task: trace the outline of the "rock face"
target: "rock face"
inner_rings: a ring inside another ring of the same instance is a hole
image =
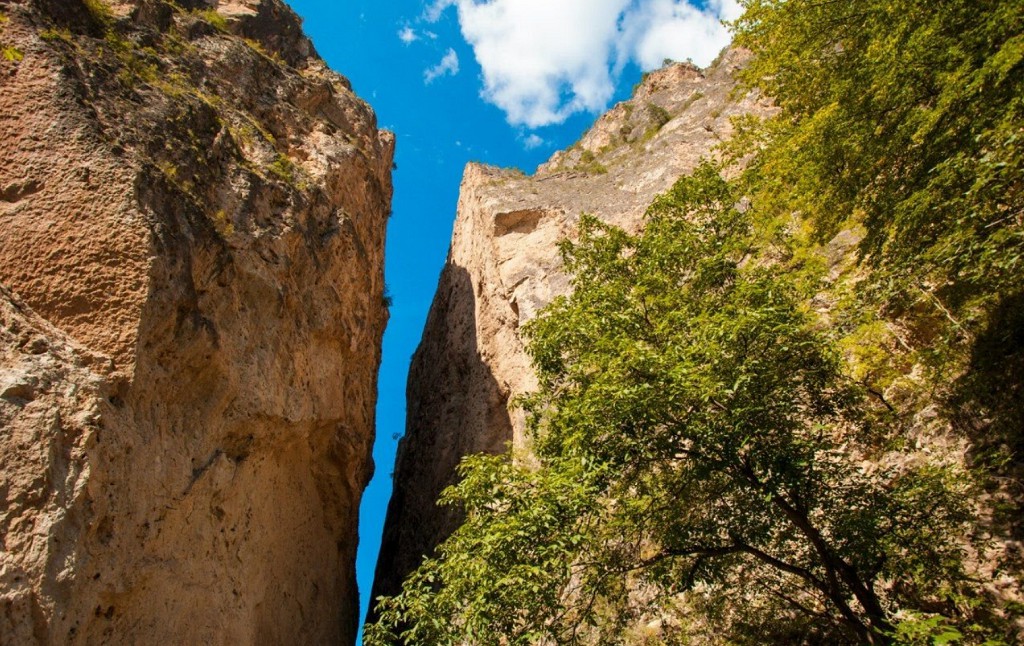
[[[370,475],[380,336],[388,316],[383,301],[383,238],[390,205],[393,137],[377,129],[374,114],[316,55],[294,14],[279,0],[101,2],[97,0],[1,0],[0,10],[0,97],[0,522],[0,644],[149,643],[351,643],[357,622],[354,571],[358,501]]]
[[[603,115],[575,146],[554,156],[532,176],[470,163],[465,172],[451,246],[420,346],[414,356],[408,382],[407,430],[400,447],[372,598],[396,593],[404,577],[458,525],[458,513],[435,506],[440,490],[454,481],[456,464],[468,453],[495,452],[524,441],[525,419],[509,405],[515,396],[533,389],[537,383],[518,331],[540,308],[568,289],[568,279],[561,270],[557,241],[573,234],[582,211],[632,231],[642,225],[643,213],[654,197],[669,188],[679,176],[693,170],[702,158],[713,156],[715,146],[733,133],[730,117],[742,114],[769,114],[770,103],[753,94],[735,98],[733,73],[746,61],[746,52],[728,50],[705,72],[687,64],[675,64],[645,76],[631,100],[619,104]]]

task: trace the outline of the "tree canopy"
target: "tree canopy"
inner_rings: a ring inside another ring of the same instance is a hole
[[[463,465],[464,480],[445,495],[466,508],[467,521],[409,581],[403,594],[382,604],[381,622],[367,630],[367,643],[534,643],[547,639],[557,643],[620,643],[622,631],[643,616],[676,623],[679,607],[690,599],[707,613],[691,625],[678,623],[665,633],[734,628],[734,639],[756,644],[769,640],[885,644],[896,629],[895,609],[956,583],[959,557],[955,544],[944,539],[966,520],[962,499],[971,485],[953,463],[923,459],[899,461],[899,426],[877,407],[865,409],[863,393],[843,375],[841,359],[784,274],[753,260],[751,228],[732,188],[707,164],[652,204],[644,231],[635,237],[584,216],[578,244],[563,243],[566,266],[574,277],[572,295],[558,299],[526,331],[543,387],[523,403],[531,413],[534,442],[530,458],[474,457]],[[727,601],[743,598],[744,611]]]
[[[746,187],[762,214],[799,212],[824,240],[854,219],[864,224],[867,234],[861,250],[874,268],[893,280],[892,292],[918,293],[920,287],[933,291],[966,316],[977,318],[984,310],[970,308],[1024,287],[1021,252],[1024,242],[1024,6],[1013,0],[746,0],[744,16],[735,24],[737,45],[751,48],[756,56],[741,75],[748,87],[758,87],[780,107],[780,115],[751,128],[738,142],[741,150],[754,139],[761,147],[746,175]]]

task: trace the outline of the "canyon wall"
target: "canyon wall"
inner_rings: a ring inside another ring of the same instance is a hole
[[[0,426],[0,644],[147,643],[350,643],[358,623],[354,568],[359,498],[371,474],[376,378],[386,311],[383,296],[383,237],[390,207],[393,136],[377,129],[374,112],[319,59],[294,13],[278,0],[184,1],[0,0]]]
[[[455,480],[455,468],[463,455],[497,451],[524,442],[525,420],[512,404],[513,398],[535,387],[535,378],[518,329],[556,296],[565,293],[570,285],[561,267],[557,241],[573,234],[581,212],[592,214],[609,223],[634,231],[642,225],[643,213],[654,197],[715,152],[715,147],[734,132],[730,118],[742,114],[767,115],[771,103],[755,94],[737,95],[734,74],[748,57],[742,50],[728,50],[704,72],[687,63],[673,64],[644,76],[631,99],[613,107],[570,149],[556,153],[530,177],[516,171],[471,164],[465,169],[451,247],[421,341],[409,372],[406,434],[401,441],[372,598],[396,594],[404,577],[458,525],[457,511],[435,505],[441,490]]]

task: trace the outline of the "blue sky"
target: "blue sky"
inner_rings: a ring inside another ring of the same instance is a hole
[[[471,160],[532,171],[554,151],[570,146],[605,108],[627,96],[644,69],[658,68],[665,57],[707,64],[728,40],[717,19],[736,15],[736,0],[706,0],[692,4],[679,0],[287,0],[304,19],[304,28],[330,66],[350,79],[357,94],[374,106],[380,127],[396,132],[397,142],[393,213],[389,222],[385,275],[393,303],[385,336],[377,412],[376,473],[362,503],[357,573],[364,616],[371,585],[391,483],[397,439],[404,431],[405,383],[409,361],[418,343],[449,244],[463,166]]]

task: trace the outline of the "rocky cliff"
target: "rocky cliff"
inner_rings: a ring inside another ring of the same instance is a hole
[[[755,94],[735,96],[734,72],[745,62],[746,52],[729,49],[705,72],[682,62],[645,75],[631,99],[613,107],[570,149],[557,153],[532,176],[471,163],[465,171],[450,251],[409,377],[406,433],[401,442],[372,598],[396,593],[403,578],[453,530],[459,520],[455,510],[438,508],[435,502],[441,490],[453,481],[458,460],[470,453],[502,451],[508,443],[523,443],[525,420],[510,404],[516,395],[532,390],[536,381],[518,329],[554,297],[567,291],[569,282],[561,270],[557,241],[572,234],[581,212],[628,229],[640,227],[646,206],[681,175],[693,170],[702,158],[714,156],[715,147],[732,135],[731,116],[769,113],[771,104]]]
[[[337,643],[353,639],[356,622],[355,558],[358,501],[370,475],[379,342],[387,316],[383,300],[383,239],[391,195],[392,135],[377,129],[373,112],[318,58],[294,14],[280,0],[136,0],[0,0],[0,456],[0,644],[130,643]]]

